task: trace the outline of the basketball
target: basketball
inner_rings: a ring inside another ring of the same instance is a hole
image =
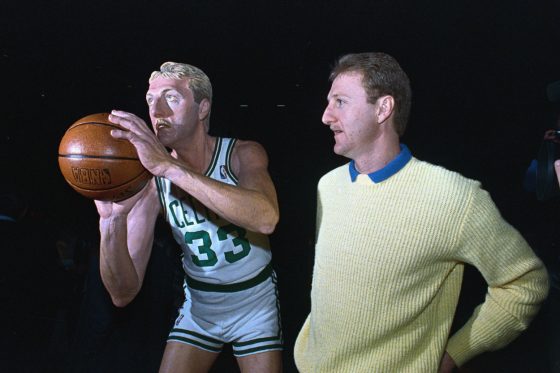
[[[58,163],[63,176],[68,184],[81,195],[93,199],[107,201],[116,201],[123,200],[135,194],[141,190],[151,177],[150,173],[143,167],[139,159],[135,148],[128,140],[113,138],[110,133],[112,129],[124,129],[108,120],[108,113],[99,113],[86,116],[73,123],[67,130],[61,140],[58,151]]]

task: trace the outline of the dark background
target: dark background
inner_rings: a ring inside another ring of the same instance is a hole
[[[553,127],[555,106],[547,101],[545,87],[560,78],[560,1],[404,1],[400,0],[292,1],[187,0],[153,1],[3,1],[0,12],[0,63],[3,87],[0,91],[0,147],[3,188],[20,190],[29,202],[32,220],[29,236],[40,237],[41,246],[29,257],[37,268],[49,267],[41,259],[53,265],[52,271],[45,271],[41,282],[48,297],[38,305],[30,304],[12,324],[33,324],[36,334],[17,331],[22,341],[2,358],[9,363],[15,356],[26,355],[17,364],[36,364],[31,371],[58,371],[47,351],[62,359],[71,327],[65,326],[70,312],[60,314],[61,306],[70,309],[81,278],[60,273],[53,243],[67,226],[78,227],[80,233],[94,240],[97,233],[95,206],[67,186],[57,167],[57,146],[68,125],[88,114],[116,109],[131,111],[148,120],[144,98],[149,73],[165,61],[187,62],[202,68],[212,80],[214,91],[211,133],[257,140],[267,148],[281,208],[281,221],[272,238],[275,265],[279,276],[286,344],[286,371],[293,371],[290,348],[308,311],[313,251],[316,183],[322,174],[346,161],[332,153],[333,137],[320,120],[329,86],[327,78],[333,61],[348,52],[384,51],[397,58],[411,79],[413,91],[411,120],[403,140],[418,158],[436,163],[482,182],[508,221],[518,228],[544,260],[555,255],[558,201],[539,202],[521,186],[529,161],[536,156],[545,129]],[[542,371],[545,321],[538,319],[526,334],[503,351],[476,359],[470,365],[473,371],[499,371],[496,367],[511,364],[505,371]],[[464,294],[458,315],[482,299],[483,287],[475,273]],[[27,356],[31,344],[41,351]],[[15,265],[28,265],[23,255]]]

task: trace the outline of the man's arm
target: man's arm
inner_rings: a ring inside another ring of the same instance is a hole
[[[496,350],[506,345],[518,336],[529,324],[538,311],[548,292],[548,277],[543,264],[536,256],[521,235],[502,218],[487,192],[477,187],[473,189],[464,221],[458,223],[462,224],[462,231],[459,239],[458,260],[474,265],[482,274],[488,285],[488,292],[484,302],[476,308],[473,314],[466,324],[450,338],[446,351],[459,367],[473,357],[485,351]]]
[[[109,202],[95,201],[100,217],[100,271],[103,282],[111,297],[114,304],[119,307],[124,307],[133,300],[141,288],[152,247],[155,223],[159,209],[159,205],[154,180],[151,180],[142,191],[126,200],[119,202]]]
[[[254,142],[244,141],[238,141],[233,151],[232,158],[233,171],[237,175],[239,184],[235,186],[223,183],[191,171],[179,162],[174,162],[165,173],[164,177],[191,195],[220,216],[237,225],[250,230],[266,234],[272,233],[279,219],[279,211],[276,193],[274,186],[267,170],[268,164],[268,158],[262,146]]]
[[[279,213],[276,192],[268,172],[268,158],[263,147],[257,143],[248,141],[239,141],[232,153],[232,167],[238,178],[239,183],[236,187],[212,179],[190,169],[184,162],[171,156],[142,119],[130,113],[118,111],[113,111],[110,120],[119,124],[128,131],[113,130],[113,136],[129,140],[135,147],[142,163],[153,175],[163,177],[171,181],[175,185],[184,190],[223,218],[239,226],[249,230],[266,234],[272,233],[279,219]]]

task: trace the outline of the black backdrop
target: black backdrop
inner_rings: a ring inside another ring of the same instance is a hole
[[[29,194],[32,205],[54,222],[78,220],[95,231],[96,218],[93,204],[73,192],[65,183],[57,169],[57,145],[67,126],[82,116],[115,108],[131,111],[147,119],[144,97],[149,73],[168,59],[200,66],[212,79],[215,94],[211,123],[211,132],[260,141],[267,149],[271,160],[270,170],[278,190],[282,219],[272,239],[276,265],[280,278],[287,343],[291,343],[309,308],[308,296],[313,253],[316,183],[322,174],[345,161],[332,153],[333,137],[320,121],[329,85],[326,78],[333,59],[347,52],[384,51],[395,56],[411,77],[414,97],[410,125],[403,140],[418,158],[437,163],[481,181],[494,198],[505,217],[535,244],[549,245],[542,231],[554,229],[554,214],[558,202],[539,203],[522,189],[523,174],[536,153],[544,130],[552,126],[554,106],[547,102],[545,91],[547,83],[560,79],[560,43],[559,2],[513,0],[506,2],[471,1],[333,0],[296,1],[170,0],[165,2],[131,1],[24,1],[4,0],[0,14],[0,66],[3,73],[0,101],[0,148],[3,185],[14,185]]]

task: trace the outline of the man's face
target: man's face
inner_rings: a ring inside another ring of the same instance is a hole
[[[150,83],[146,96],[151,122],[158,139],[166,146],[173,147],[174,143],[182,141],[187,136],[194,131],[199,120],[199,106],[194,100],[192,92],[188,87],[188,81],[185,79],[170,79],[162,77],[158,77]]]
[[[358,73],[345,73],[338,76],[333,82],[327,98],[328,103],[322,118],[323,123],[329,126],[334,133],[335,144],[334,152],[354,160],[371,152],[375,140],[380,134],[376,113],[377,104],[368,103],[366,92],[362,85],[362,75]]]

